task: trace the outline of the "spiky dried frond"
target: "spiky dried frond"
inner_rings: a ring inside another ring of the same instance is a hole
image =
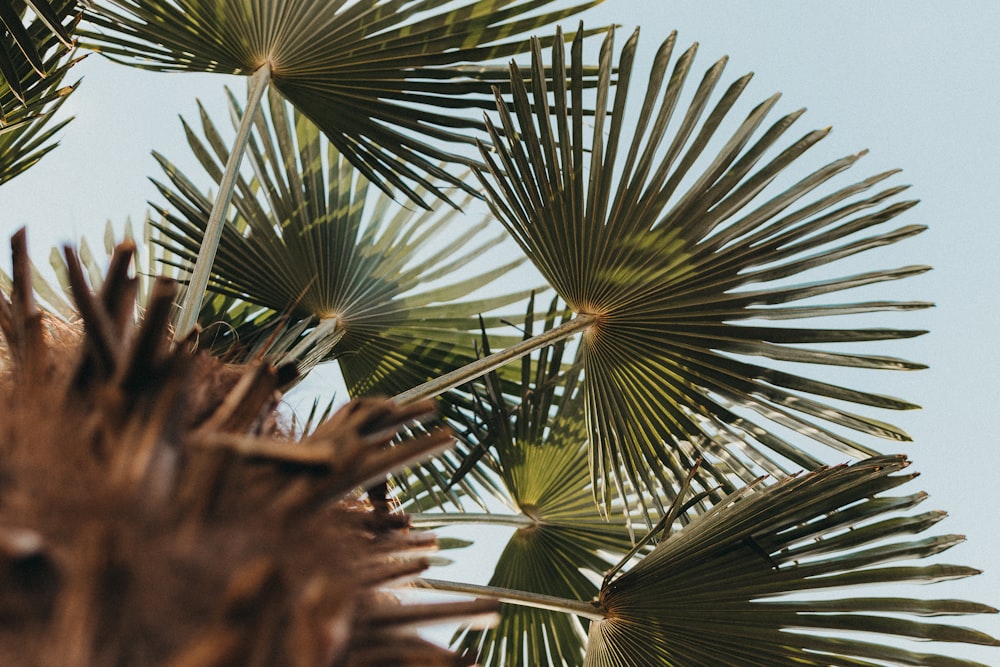
[[[273,411],[285,370],[264,364],[228,366],[206,355],[188,353],[186,340],[172,347],[166,322],[176,289],[169,279],[155,282],[141,324],[134,324],[136,280],[128,275],[131,247],[118,246],[99,294],[90,292],[75,253],[66,255],[72,289],[83,323],[83,337],[71,343],[54,341],[33,298],[23,232],[14,237],[14,282],[9,298],[0,295],[0,322],[7,358],[0,373],[0,564],[0,664],[69,666],[162,665],[181,667],[236,665],[344,666],[465,664],[469,661],[422,640],[410,629],[424,623],[491,612],[491,604],[402,605],[384,589],[426,567],[421,553],[434,546],[434,538],[405,531],[405,520],[375,510],[354,496],[354,489],[448,445],[449,435],[441,431],[385,448],[400,427],[430,410],[428,403],[403,408],[380,398],[347,405],[300,443],[282,437]]]

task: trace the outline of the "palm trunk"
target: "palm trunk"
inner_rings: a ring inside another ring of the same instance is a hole
[[[417,587],[443,592],[467,595],[513,604],[576,615],[596,621],[604,620],[606,616],[600,608],[591,603],[510,589],[423,578],[419,578],[414,582]]]
[[[547,331],[524,340],[503,350],[490,355],[396,395],[393,399],[398,404],[406,404],[435,397],[451,389],[476,379],[489,372],[534,351],[556,343],[590,327],[599,319],[597,314],[580,313],[571,319]]]
[[[175,330],[175,340],[182,340],[195,328],[222,233],[226,212],[229,208],[243,156],[249,139],[254,117],[271,77],[270,64],[264,63],[250,78],[248,85],[248,99],[232,150],[231,150],[207,226],[200,250],[186,290]]]

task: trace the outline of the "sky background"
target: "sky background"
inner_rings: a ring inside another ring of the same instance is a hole
[[[877,373],[865,387],[911,400],[925,407],[920,411],[878,416],[905,428],[915,440],[902,446],[884,445],[882,450],[907,452],[922,477],[906,489],[924,489],[932,496],[923,509],[946,509],[951,516],[936,531],[966,534],[970,541],[948,552],[944,561],[983,568],[984,576],[922,590],[927,597],[963,597],[1000,606],[1000,520],[995,493],[1000,465],[993,416],[1000,390],[1000,354],[997,347],[1000,232],[1000,39],[1000,4],[994,0],[934,2],[903,0],[816,2],[785,0],[610,0],[585,16],[588,25],[620,23],[619,45],[637,24],[643,26],[637,74],[641,77],[658,45],[673,28],[680,32],[678,47],[700,41],[697,76],[721,55],[731,56],[724,84],[749,71],[757,72],[746,97],[755,103],[781,90],[783,98],[772,118],[804,105],[809,111],[795,126],[802,131],[832,125],[833,133],[816,148],[821,164],[865,148],[871,153],[849,172],[856,179],[890,168],[902,167],[901,179],[923,203],[900,218],[900,224],[928,225],[929,232],[865,259],[874,268],[930,263],[935,271],[883,289],[887,298],[933,300],[938,307],[891,321],[892,326],[930,329],[930,335],[894,346],[888,353],[927,363],[931,369],[914,373]],[[219,125],[225,127],[224,84],[244,95],[244,81],[219,75],[155,74],[114,65],[93,54],[70,75],[85,79],[65,108],[77,118],[61,133],[61,146],[29,172],[0,187],[0,238],[27,224],[34,258],[44,263],[49,247],[85,236],[98,244],[108,219],[119,231],[127,217],[139,224],[156,192],[147,179],[159,171],[149,152],[155,148],[208,187],[185,144],[177,114],[196,119],[195,98],[201,98]],[[1000,664],[999,651],[964,647],[954,653],[989,664]],[[1000,636],[1000,621],[995,617],[968,622]],[[9,251],[4,243],[0,261],[9,268]]]

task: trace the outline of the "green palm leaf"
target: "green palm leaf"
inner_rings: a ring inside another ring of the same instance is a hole
[[[678,102],[694,56],[694,47],[672,62],[673,34],[657,53],[635,127],[628,134],[626,99],[638,34],[627,41],[619,60],[617,89],[611,94],[612,36],[603,43],[595,117],[584,122],[581,41],[575,40],[568,69],[557,39],[551,88],[542,75],[541,44],[536,44],[529,86],[522,84],[522,73],[513,65],[514,112],[498,101],[500,128],[490,126],[494,148],[481,150],[490,172],[481,179],[493,211],[562,298],[589,324],[580,346],[595,480],[607,480],[601,491],[607,503],[611,488],[666,489],[675,487],[696,458],[704,457],[702,488],[733,488],[733,479],[749,481],[763,472],[780,475],[791,464],[812,469],[821,463],[812,453],[778,436],[777,426],[803,434],[847,456],[862,458],[876,452],[840,431],[907,441],[901,429],[826,403],[829,398],[887,409],[916,408],[906,401],[832,385],[770,366],[766,360],[885,369],[916,369],[924,366],[892,358],[816,349],[813,344],[873,341],[911,337],[924,332],[886,329],[818,329],[758,325],[754,322],[924,308],[928,303],[883,301],[828,305],[788,306],[813,297],[922,273],[927,267],[907,267],[797,285],[788,281],[803,272],[870,249],[893,243],[923,231],[915,224],[888,231],[872,231],[914,204],[892,201],[901,187],[875,188],[891,174],[881,174],[832,191],[828,181],[857,161],[857,154],[811,172],[786,190],[763,198],[769,184],[827,132],[813,132],[781,149],[778,142],[801,112],[793,113],[758,131],[776,96],[755,107],[712,158],[708,149],[750,77],[740,78],[711,106],[711,94],[721,76],[724,59],[707,71],[686,109]],[[686,192],[678,186],[693,179]]]
[[[501,554],[489,582],[491,586],[584,601],[592,599],[598,591],[593,579],[613,565],[602,552],[626,553],[630,543],[630,532],[619,515],[612,523],[606,522],[595,507],[589,485],[585,432],[582,411],[574,418],[564,414],[552,426],[552,431],[543,442],[521,443],[496,453],[519,514],[531,520],[516,530]],[[506,604],[501,607],[500,620],[496,626],[486,630],[465,631],[456,637],[456,644],[464,649],[475,651],[484,666],[521,664],[582,665],[586,629],[576,617],[555,611]]]
[[[925,494],[891,498],[882,494],[914,477],[896,474],[908,464],[902,456],[869,459],[853,465],[828,468],[786,479],[772,486],[753,485],[734,493],[661,543],[647,556],[602,589],[598,602],[605,619],[591,623],[586,664],[596,667],[643,664],[683,667],[773,667],[777,665],[880,667],[888,665],[970,667],[976,663],[857,639],[857,633],[938,641],[1000,646],[1000,641],[976,631],[952,625],[913,621],[910,617],[997,613],[995,608],[963,601],[868,597],[833,598],[829,593],[841,588],[901,582],[933,582],[978,574],[979,570],[951,565],[884,565],[894,561],[928,558],[962,541],[960,536],[950,535],[898,542],[900,536],[922,533],[943,518],[945,513],[903,514],[926,498]]]
[[[486,467],[503,481],[504,501],[516,514],[512,516],[483,516],[482,522],[508,521],[518,526],[496,563],[489,586],[589,602],[599,592],[595,581],[613,565],[614,556],[627,553],[632,545],[628,518],[620,506],[609,521],[598,512],[590,487],[583,402],[578,383],[579,369],[566,369],[562,361],[565,342],[541,350],[536,358],[522,357],[519,396],[511,397],[495,373],[485,376],[485,390],[474,412],[483,427],[479,468]],[[577,617],[554,611],[504,603],[497,626],[483,630],[463,630],[455,636],[455,646],[475,653],[483,666],[523,664],[582,665],[587,629]],[[436,515],[443,522],[476,520],[477,516],[431,514],[411,517],[416,524],[432,522]],[[551,330],[561,317],[554,300],[543,321],[544,330]],[[526,339],[534,329],[534,310],[529,306],[524,329]]]
[[[74,45],[66,24],[68,19],[78,12],[76,0],[0,0],[0,26],[3,30],[0,34],[0,87],[6,87],[21,102],[27,107],[30,94],[24,82],[26,67],[34,72],[35,76],[44,78],[54,67],[48,56],[54,45],[53,37],[60,42],[62,55]],[[4,109],[10,108],[10,103],[6,99],[0,110],[0,119]],[[26,23],[26,11],[30,8],[33,18]]]
[[[49,22],[36,12],[34,19],[22,25],[26,12],[24,3],[0,1],[0,22],[9,27],[7,34],[0,34],[0,185],[33,166],[57,145],[52,138],[70,119],[54,123],[51,119],[77,84],[67,86],[63,84],[67,71],[76,62],[67,58],[68,50],[61,37],[50,29]],[[70,15],[75,3],[71,1],[60,1],[47,8],[64,19]],[[11,52],[14,46],[25,49],[25,53]]]
[[[417,213],[376,192],[369,201],[368,183],[304,115],[291,109],[278,95],[270,94],[269,114],[259,111],[248,151],[254,177],[238,179],[232,218],[226,224],[210,284],[212,290],[271,313],[261,323],[309,324],[296,346],[312,363],[336,357],[352,396],[378,393],[391,395],[475,358],[474,345],[480,325],[479,313],[494,310],[526,297],[528,292],[477,299],[469,297],[520,264],[520,260],[470,273],[468,269],[502,238],[483,238],[487,221],[458,228],[454,209]],[[153,223],[162,235],[161,244],[184,265],[197,256],[211,208],[211,199],[160,155],[155,155],[169,177],[169,185],[156,183],[174,212],[164,211],[164,220]],[[216,127],[203,112],[201,120],[203,138],[185,124],[190,145],[208,174],[218,181],[229,153]],[[485,322],[489,328],[499,326],[500,317],[490,317]],[[461,278],[449,284],[446,280],[461,272]],[[234,116],[242,112],[232,99]],[[318,355],[309,351],[320,345]]]
[[[469,163],[469,159],[441,149],[441,142],[469,142],[469,131],[482,128],[479,109],[491,108],[490,87],[506,84],[506,68],[481,65],[528,51],[526,34],[597,4],[602,0],[588,0],[564,9],[549,9],[555,0],[479,0],[441,11],[442,0],[376,0],[369,2],[298,0],[157,0],[102,0],[94,3],[87,18],[99,31],[90,33],[91,47],[130,64],[154,70],[216,72],[248,75],[268,65],[273,86],[320,127],[341,154],[378,187],[399,189],[415,201],[424,202],[417,185],[433,196],[448,197],[427,177],[441,178],[459,187],[469,187],[437,165],[441,160]]]

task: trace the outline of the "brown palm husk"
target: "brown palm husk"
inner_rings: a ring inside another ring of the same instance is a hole
[[[401,466],[448,446],[449,435],[441,430],[392,448],[385,447],[402,425],[431,411],[428,403],[401,407],[383,398],[351,402],[307,437],[296,440],[281,434],[274,414],[288,371],[262,362],[233,367],[171,340],[167,321],[177,288],[170,280],[157,279],[140,322],[136,323],[136,280],[128,275],[133,246],[118,246],[98,294],[89,290],[74,252],[66,251],[72,288],[83,327],[52,321],[34,304],[24,230],[13,237],[14,285],[9,297],[0,294],[0,645],[0,664],[47,667],[106,667],[342,666],[471,664],[470,660],[420,639],[413,628],[429,622],[492,612],[492,602],[402,605],[385,587],[414,576],[428,565],[421,554],[434,545],[433,537],[408,532],[405,517],[375,510],[354,492]]]

